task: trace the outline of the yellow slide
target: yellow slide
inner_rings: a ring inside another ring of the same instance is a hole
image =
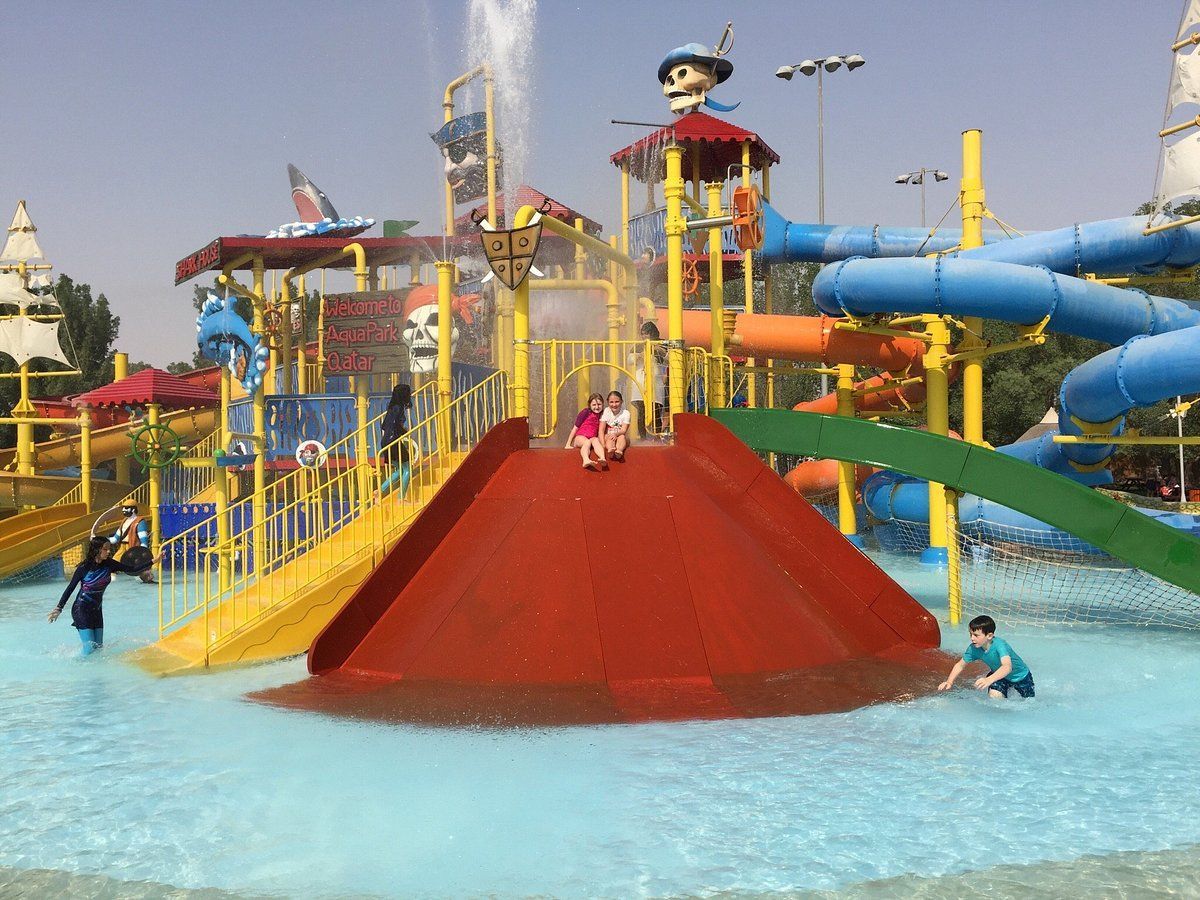
[[[112,482],[95,481],[96,490],[95,510],[89,512],[83,502],[50,506],[18,514],[0,522],[0,578],[10,576],[82,542],[90,536],[93,525],[105,510],[128,494],[130,487]]]
[[[0,471],[0,509],[34,505],[42,508],[16,514],[0,521],[0,578],[10,576],[78,544],[90,536],[93,525],[101,514],[132,491],[132,486],[93,478],[93,500],[91,513],[82,503],[53,505],[79,484],[79,478],[51,476],[25,476]],[[216,425],[217,410],[181,410],[162,417],[162,422],[171,425],[185,443],[192,443],[211,432]],[[75,435],[35,444],[35,464],[42,469],[60,468],[79,464],[80,437]],[[130,449],[128,425],[122,424],[92,432],[92,458],[95,463],[127,455]],[[0,462],[11,462],[15,450],[0,451]]]
[[[386,499],[332,535],[260,579],[234,591],[223,602],[210,604],[206,614],[202,611],[155,643],[132,653],[130,658],[145,670],[158,675],[181,674],[215,666],[244,664],[278,659],[303,653],[417,516],[410,517],[404,527],[394,526],[395,507]],[[447,467],[439,466],[415,477],[407,496],[424,506],[448,476]],[[164,567],[162,592],[171,590],[170,574]],[[466,454],[452,454],[457,460]]]

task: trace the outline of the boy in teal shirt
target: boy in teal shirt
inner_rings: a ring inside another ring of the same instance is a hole
[[[990,697],[1006,699],[1010,690],[1014,690],[1023,698],[1034,697],[1034,682],[1030,671],[1022,659],[1004,639],[995,637],[996,624],[990,616],[982,615],[969,621],[970,644],[945,681],[938,686],[939,691],[949,690],[968,663],[978,660],[985,662],[990,670],[986,676],[982,676],[975,681],[975,687],[980,690],[987,690]]]

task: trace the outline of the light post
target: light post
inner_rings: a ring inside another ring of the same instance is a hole
[[[926,205],[925,190],[926,176],[931,176],[938,182],[948,180],[949,174],[939,169],[923,167],[917,170],[898,176],[894,182],[901,185],[910,184],[921,185],[921,224],[922,228],[926,227]]]
[[[823,71],[834,72],[844,65],[847,71],[851,71],[865,64],[865,59],[859,54],[835,55],[817,59],[806,59],[797,64],[779,67],[775,75],[789,82],[797,71],[806,76],[817,75],[818,113],[818,215],[819,225],[825,222],[823,136]],[[824,396],[829,393],[829,375],[821,375],[821,392]]]

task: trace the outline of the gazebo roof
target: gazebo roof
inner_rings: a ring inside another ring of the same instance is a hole
[[[154,368],[147,368],[123,379],[76,396],[70,400],[74,406],[102,407],[160,405],[166,409],[180,409],[215,406],[220,400],[215,393],[162,370]]]
[[[631,175],[639,181],[655,183],[663,180],[663,150],[673,140],[684,147],[683,173],[686,180],[692,177],[694,154],[700,158],[700,178],[706,182],[727,180],[729,166],[742,164],[742,143],[750,141],[750,165],[755,171],[780,162],[780,156],[756,134],[702,112],[695,111],[681,117],[674,123],[665,126],[611,155],[610,160],[617,167],[628,161]]]
[[[521,206],[530,205],[542,211],[544,215],[548,215],[574,226],[575,218],[582,218],[585,232],[591,235],[598,235],[602,230],[602,226],[598,222],[528,185],[520,185],[515,191],[515,199],[518,210]],[[455,229],[457,233],[478,232],[478,226],[474,224],[472,217],[485,217],[487,213],[487,202],[474,207],[471,211],[456,218]],[[504,198],[502,194],[497,199],[497,217],[505,217]]]

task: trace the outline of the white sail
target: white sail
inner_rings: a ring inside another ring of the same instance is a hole
[[[0,352],[9,355],[19,364],[23,364],[35,358],[53,360],[70,365],[61,348],[58,337],[59,322],[42,322],[26,317],[0,320]]]
[[[1200,50],[1185,54],[1176,53],[1172,71],[1171,83],[1168,95],[1168,115],[1182,104],[1200,104]]]
[[[0,262],[9,263],[27,262],[31,260],[46,260],[35,236],[36,228],[30,219],[25,207],[25,201],[18,201],[17,209],[8,230],[8,237],[4,247],[0,254]]]
[[[1184,11],[1179,31],[1176,40],[1182,40],[1188,38],[1192,33],[1193,29],[1200,24],[1200,0],[1187,0],[1187,4]]]
[[[1200,132],[1195,132],[1172,145],[1164,147],[1163,168],[1159,196],[1159,208],[1172,200],[1187,196],[1200,195]]]
[[[43,302],[42,298],[32,293],[24,287],[20,278],[16,273],[6,272],[0,272],[0,304],[12,304],[24,309],[31,304]],[[56,305],[56,301],[50,298]]]

